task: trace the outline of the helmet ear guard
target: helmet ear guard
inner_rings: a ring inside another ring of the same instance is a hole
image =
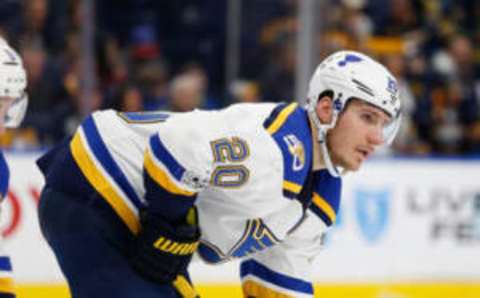
[[[24,93],[23,96],[15,98],[15,99],[8,110],[5,116],[4,123],[5,127],[11,128],[15,128],[19,126],[21,123],[26,113],[28,105],[28,97],[26,93]]]
[[[26,72],[23,66],[23,61],[17,52],[9,46],[7,42],[2,38],[0,36],[0,100],[3,98],[14,98],[13,102],[10,106],[5,115],[1,115],[4,117],[4,126],[12,128],[19,126],[25,115],[28,103],[28,97],[25,90],[27,83]]]
[[[309,116],[317,127],[319,133],[317,137],[319,142],[323,142],[326,141],[326,134],[320,133],[329,130],[335,126],[338,115],[338,111],[334,108],[332,112],[333,113],[331,123],[322,123],[318,116],[316,111],[318,103],[323,97],[327,96],[331,97],[333,103],[334,92],[331,90],[326,90],[313,98],[308,98],[307,103],[307,109]]]
[[[309,84],[308,97],[306,108],[312,121],[318,129],[317,138],[321,145],[324,162],[332,176],[339,177],[341,172],[331,160],[327,144],[327,132],[336,125],[339,115],[345,108],[349,100],[355,98],[366,102],[384,111],[392,118],[389,124],[384,128],[383,135],[386,144],[391,144],[400,126],[401,118],[400,102],[397,83],[392,74],[382,65],[364,54],[352,51],[341,51],[333,54],[322,61],[313,74]],[[333,115],[331,123],[322,123],[318,117],[316,110],[317,105],[322,96],[332,94],[333,106]]]

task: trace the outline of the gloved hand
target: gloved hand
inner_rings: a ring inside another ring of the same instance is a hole
[[[200,231],[196,223],[191,224],[186,222],[179,224],[173,224],[163,219],[162,217],[153,215],[146,212],[142,212],[140,217],[142,227],[132,252],[131,260],[131,264],[139,274],[146,278],[155,282],[164,284],[171,283],[176,280],[179,274],[185,273],[193,255],[199,245]]]

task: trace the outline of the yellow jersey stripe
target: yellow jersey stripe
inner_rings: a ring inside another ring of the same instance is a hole
[[[267,131],[271,134],[273,134],[278,131],[278,130],[284,123],[290,114],[295,110],[298,105],[297,103],[292,103],[286,107],[281,111],[277,117],[267,129]]]
[[[289,191],[297,194],[300,193],[302,186],[293,182],[292,182],[285,180],[283,183],[283,189],[285,189]]]
[[[84,175],[90,183],[103,197],[125,223],[133,234],[137,234],[139,230],[139,221],[136,214],[130,208],[117,192],[111,184],[98,168],[93,159],[89,156],[88,149],[83,145],[80,132],[77,132],[72,140],[70,146],[73,157]]]
[[[15,287],[14,283],[13,278],[9,277],[3,277],[1,278],[0,279],[0,293],[4,293],[15,294]]]
[[[152,158],[151,153],[148,149],[145,154],[144,165],[146,171],[151,178],[163,188],[169,192],[173,194],[187,196],[192,196],[196,193],[182,189],[172,180],[166,172],[155,164]]]
[[[335,222],[336,216],[336,214],[334,210],[331,206],[326,200],[316,193],[313,193],[313,204],[314,204],[320,209],[328,216],[332,223]]]
[[[291,298],[294,296],[287,295],[283,293],[277,292],[272,289],[266,287],[261,284],[256,282],[252,280],[247,280],[242,283],[242,289],[245,297],[258,297],[279,298]]]

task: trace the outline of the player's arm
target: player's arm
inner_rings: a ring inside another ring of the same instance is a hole
[[[175,156],[172,148],[167,146],[163,140],[157,134],[151,137],[145,153],[144,162],[144,174],[145,196],[148,207],[141,211],[140,217],[141,221],[141,230],[137,238],[137,243],[132,261],[133,266],[144,276],[159,283],[167,283],[174,282],[180,274],[184,275],[193,254],[197,248],[200,235],[194,205],[199,187],[195,183],[197,178],[178,157],[178,149]],[[194,157],[183,156],[183,160]]]

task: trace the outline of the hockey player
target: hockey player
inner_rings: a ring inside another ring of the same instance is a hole
[[[312,297],[313,289],[309,274],[314,257],[319,253],[322,236],[335,221],[340,202],[341,176],[345,171],[354,171],[380,146],[393,140],[400,122],[400,102],[395,79],[382,65],[361,53],[342,51],[333,54],[319,65],[310,82],[306,108],[295,104],[236,104],[219,111],[196,111],[184,113],[122,113],[112,110],[95,112],[84,121],[72,138],[45,155],[38,163],[46,178],[46,185],[41,195],[39,217],[43,233],[51,246],[68,281],[73,297],[195,297],[196,293],[190,283],[187,270],[192,254],[196,253],[209,264],[240,258],[243,292],[246,297]]]
[[[4,132],[6,128],[13,128],[18,126],[24,117],[28,102],[25,91],[26,85],[26,74],[24,69],[22,60],[15,50],[10,47],[4,39],[0,37],[0,133]],[[0,298],[8,298],[15,297],[14,283],[12,277],[12,268],[9,256],[4,253],[0,240]],[[5,199],[8,190],[9,176],[9,169],[2,151],[0,151],[0,203]]]

